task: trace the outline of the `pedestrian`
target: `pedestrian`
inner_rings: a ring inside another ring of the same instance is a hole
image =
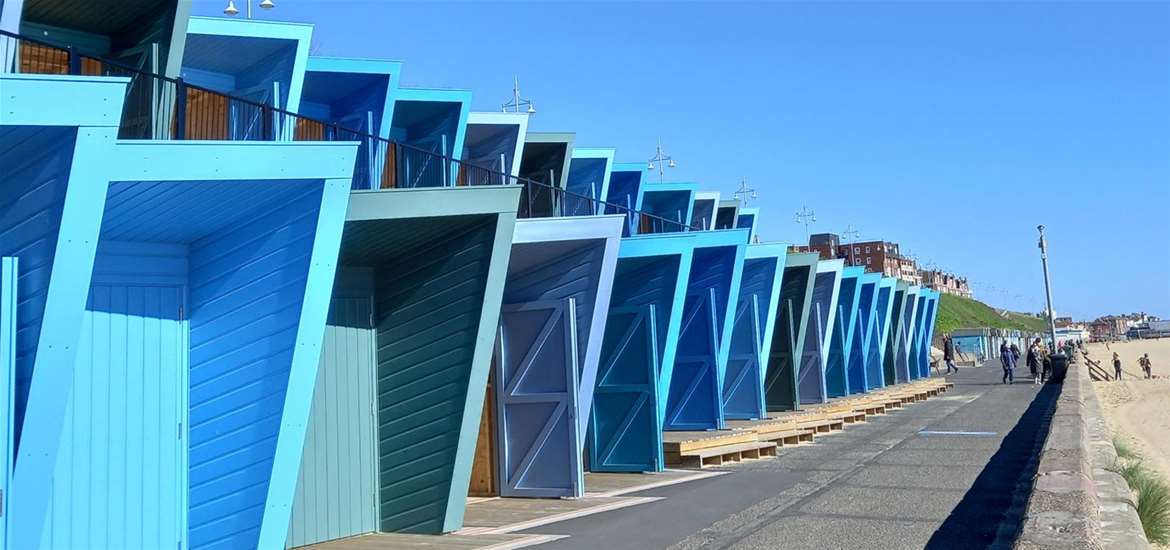
[[[1139,359],[1139,363],[1141,367],[1144,372],[1146,379],[1152,379],[1152,365],[1147,352],[1143,357]]]
[[[1042,379],[1040,355],[1040,339],[1036,338],[1028,350],[1026,356],[1026,363],[1029,368],[1034,380],[1034,384],[1038,384],[1042,383]]]
[[[1014,384],[1013,370],[1015,365],[1015,361],[1010,349],[1005,342],[1000,345],[1000,358],[1003,369],[1003,376],[1002,383],[1007,384]]]
[[[957,373],[958,369],[955,363],[955,349],[953,339],[948,335],[944,335],[944,339],[943,343],[944,349],[944,359],[947,369],[946,373],[949,374],[953,372]]]
[[[1019,347],[1014,343],[1010,344],[1010,349],[1014,360],[1014,364],[1018,364],[1021,354]]]
[[[1113,364],[1115,371],[1115,380],[1121,381],[1122,376],[1122,363],[1119,356],[1118,352],[1113,352]]]

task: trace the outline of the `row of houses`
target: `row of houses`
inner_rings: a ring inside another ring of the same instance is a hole
[[[800,252],[817,252],[822,259],[844,259],[846,266],[863,266],[866,270],[897,278],[942,293],[968,298],[973,296],[969,283],[966,278],[945,271],[934,269],[920,268],[915,259],[902,253],[898,243],[883,240],[843,243],[837,234],[830,233],[810,234],[807,246],[792,246],[789,251]]]
[[[468,494],[510,497],[572,497],[584,494],[583,472],[661,472],[664,430],[722,430],[730,419],[752,419],[927,377],[937,292],[753,239],[760,213],[689,182],[656,183],[612,148],[581,148],[571,133],[528,133],[525,114],[470,112],[471,91],[401,88],[402,63],[309,56],[310,25],[190,17],[190,3],[124,0],[116,9],[60,0],[3,0],[0,23],[0,421],[0,540],[5,548],[286,548],[374,532],[446,533],[461,528]]]

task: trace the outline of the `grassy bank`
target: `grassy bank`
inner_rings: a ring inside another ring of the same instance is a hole
[[[982,327],[999,328],[1034,331],[1046,331],[1046,322],[1042,319],[1010,312],[1005,316],[1000,315],[996,310],[977,300],[947,294],[943,294],[940,301],[935,334],[939,335],[958,328],[975,328]]]
[[[1136,506],[1137,512],[1148,540],[1157,545],[1170,545],[1170,487],[1164,480],[1145,465],[1140,454],[1129,447],[1123,439],[1115,436],[1114,445],[1118,458],[1118,462],[1113,469],[1124,478],[1137,497]]]

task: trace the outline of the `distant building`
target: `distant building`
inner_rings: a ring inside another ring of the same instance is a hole
[[[1089,326],[1090,333],[1093,339],[1101,340],[1104,339],[1116,339],[1124,336],[1129,328],[1128,319],[1124,316],[1116,316],[1110,315],[1101,317],[1092,322]]]
[[[944,293],[970,298],[973,296],[967,279],[950,273],[937,270],[921,270],[920,274],[923,285],[933,290]]]

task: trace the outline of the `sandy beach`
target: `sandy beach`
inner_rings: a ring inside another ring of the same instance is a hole
[[[1170,337],[1157,340],[1141,340],[1124,343],[1111,343],[1108,350],[1104,344],[1092,344],[1088,347],[1089,357],[1098,362],[1112,375],[1112,352],[1118,352],[1123,363],[1123,381],[1098,382],[1094,384],[1110,429],[1143,455],[1151,467],[1158,469],[1165,479],[1170,480],[1170,393]],[[1138,358],[1144,353],[1148,353],[1153,363],[1153,374],[1159,378],[1145,381],[1138,367]]]

